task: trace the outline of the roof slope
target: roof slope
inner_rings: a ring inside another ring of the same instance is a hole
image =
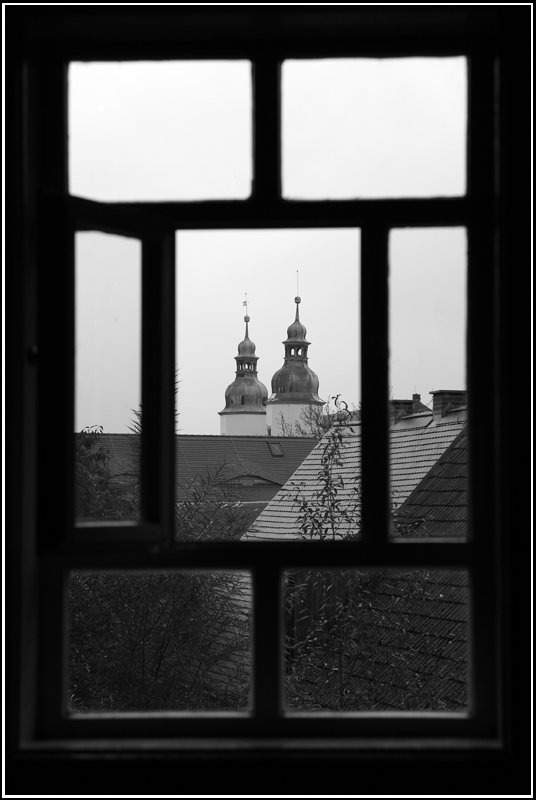
[[[430,470],[464,427],[464,420],[427,426],[423,428],[395,429],[390,430],[391,458],[391,481],[394,506],[398,506],[406,499]],[[277,541],[283,539],[293,539],[299,537],[300,502],[313,502],[321,481],[320,477],[322,470],[321,461],[326,441],[325,436],[311,452],[286,483],[269,503],[243,538],[247,540]],[[343,440],[341,451],[341,463],[333,469],[334,476],[343,483],[338,489],[339,508],[354,520],[359,517],[359,490],[361,446],[361,425],[352,425],[341,429]],[[338,521],[337,535],[343,536],[355,532],[355,525],[351,520],[342,518]]]
[[[405,530],[413,536],[466,536],[468,527],[468,441],[467,428],[464,428],[455,439],[414,490],[396,511],[398,533],[403,534]]]
[[[260,479],[258,487],[263,500],[269,499],[261,483],[272,483],[271,497],[275,488],[284,484],[317,443],[317,439],[303,437],[226,436],[180,435],[176,437],[176,465],[177,499],[182,500],[192,479],[208,470],[214,472],[225,465],[224,475],[226,479],[232,481],[244,476],[250,476]],[[116,480],[128,479],[136,475],[139,457],[134,434],[100,434],[101,445],[110,453],[110,472]],[[273,456],[269,445],[279,444],[278,450],[282,455]],[[248,495],[256,493],[252,488],[248,487]]]
[[[180,500],[182,493],[194,477],[207,469],[215,470],[225,464],[231,480],[244,476],[253,476],[277,485],[283,485],[306,457],[317,442],[314,438],[296,437],[229,436],[180,435],[177,438],[176,460],[178,495]],[[278,444],[282,455],[274,457],[269,445]]]
[[[139,472],[139,463],[140,457],[139,438],[134,434],[99,434],[99,444],[108,452],[110,457],[109,464],[110,476],[115,480],[120,482],[127,481],[137,476]]]

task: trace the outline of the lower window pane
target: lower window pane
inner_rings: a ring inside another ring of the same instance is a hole
[[[135,572],[84,572],[71,572],[69,587],[70,622],[69,655],[69,710],[73,712],[100,711],[245,710],[250,706],[250,615],[252,588],[250,575],[243,572]]]
[[[297,711],[467,711],[469,706],[469,590],[467,573],[461,570],[415,569],[306,570],[287,572],[285,576],[285,707]]]

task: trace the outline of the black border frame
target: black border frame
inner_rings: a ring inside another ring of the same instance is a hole
[[[501,575],[501,596],[489,598],[490,587],[485,577],[481,587],[488,599],[476,616],[492,628],[494,619],[501,624],[500,681],[504,691],[498,709],[502,718],[502,735],[490,752],[476,742],[451,741],[449,752],[407,741],[405,748],[396,749],[391,739],[375,743],[372,747],[337,752],[327,741],[308,756],[306,746],[266,747],[261,752],[250,741],[248,757],[236,749],[218,755],[218,748],[189,747],[173,753],[163,747],[150,755],[151,763],[160,763],[159,781],[172,762],[199,770],[199,759],[217,762],[219,780],[234,775],[233,791],[240,784],[236,763],[265,765],[283,759],[290,774],[302,768],[310,781],[317,767],[335,760],[339,776],[349,769],[369,770],[393,762],[402,785],[410,763],[414,794],[429,766],[444,763],[442,790],[455,784],[449,765],[458,763],[464,775],[478,777],[495,792],[507,777],[518,786],[519,766],[527,764],[528,682],[522,680],[528,641],[518,627],[526,617],[529,579],[520,584],[517,570],[525,576],[521,536],[512,542],[512,531],[524,531],[516,525],[526,494],[518,467],[518,444],[512,429],[511,385],[520,381],[513,355],[523,341],[523,317],[519,313],[519,279],[512,279],[513,263],[519,272],[525,232],[530,230],[530,200],[523,179],[523,130],[527,130],[527,103],[518,103],[519,89],[531,74],[528,43],[520,20],[528,20],[525,9],[226,9],[223,16],[232,23],[233,37],[219,30],[222,11],[203,10],[203,21],[194,23],[200,9],[49,8],[12,7],[5,16],[10,20],[8,97],[11,111],[8,145],[14,156],[7,190],[13,202],[7,288],[14,300],[9,329],[12,347],[7,351],[13,389],[8,398],[9,428],[8,456],[11,464],[8,555],[16,569],[9,571],[13,593],[10,621],[14,650],[10,675],[12,687],[36,685],[24,668],[20,674],[19,655],[35,646],[31,627],[21,632],[21,621],[31,620],[36,576],[56,592],[57,602],[62,602],[55,566],[100,560],[86,552],[66,553],[61,540],[50,539],[50,527],[37,522],[54,518],[58,504],[36,468],[35,442],[40,435],[42,453],[47,453],[39,467],[54,465],[53,482],[68,485],[70,448],[49,453],[51,417],[63,431],[72,430],[72,382],[69,378],[69,330],[73,319],[34,313],[38,297],[42,308],[59,296],[68,308],[73,284],[69,281],[70,239],[58,248],[58,239],[50,234],[60,219],[71,230],[73,213],[79,227],[81,218],[92,217],[88,201],[74,201],[66,204],[55,199],[64,192],[65,152],[53,124],[43,134],[42,119],[56,120],[61,126],[65,118],[65,98],[56,90],[61,85],[62,58],[58,53],[78,48],[79,56],[169,52],[171,34],[182,33],[183,54],[199,53],[204,47],[213,57],[239,53],[246,58],[253,48],[263,68],[256,70],[255,81],[271,99],[271,114],[256,108],[256,119],[274,126],[279,118],[274,94],[275,62],[285,51],[304,56],[315,54],[320,32],[324,51],[339,56],[354,52],[357,39],[360,53],[400,54],[409,50],[436,55],[456,51],[479,53],[471,64],[485,66],[477,84],[486,89],[472,100],[477,113],[471,118],[470,161],[481,189],[478,207],[465,201],[380,201],[376,203],[294,204],[290,212],[277,198],[277,147],[265,148],[256,134],[256,147],[267,156],[255,186],[264,194],[262,207],[233,210],[233,203],[178,204],[159,209],[172,221],[178,213],[185,227],[195,227],[200,208],[206,227],[227,226],[240,217],[241,225],[352,224],[367,210],[370,215],[370,239],[363,242],[385,264],[385,230],[414,218],[470,223],[470,259],[493,267],[494,281],[483,281],[483,276],[472,270],[468,297],[473,297],[473,308],[495,309],[493,322],[485,312],[474,315],[469,355],[470,391],[474,410],[472,476],[484,527],[499,532],[494,548],[486,553],[477,537],[475,546],[447,544],[449,563],[495,563]],[[101,221],[115,230],[124,225],[130,230],[133,212],[138,213],[146,243],[143,262],[154,264],[171,257],[171,243],[150,213],[154,208],[115,204]],[[17,746],[21,735],[34,738],[15,688],[9,734],[15,776],[29,763],[62,764],[62,780],[72,771],[66,751],[24,752]],[[370,402],[363,405],[371,429],[381,430],[387,406],[378,405],[378,392],[386,382],[385,370],[365,366],[370,380]],[[240,544],[240,552],[209,547],[201,556],[190,554],[187,564],[213,557],[220,567],[222,558],[239,565],[250,557]],[[139,773],[130,759],[140,757],[136,748],[111,748],[106,761],[116,770],[127,760],[131,774]],[[430,545],[437,555],[411,547],[411,564],[444,559],[445,544]],[[47,252],[57,268],[40,280],[38,251]],[[370,292],[386,298],[386,269],[374,277]],[[36,371],[45,372],[48,386],[57,387],[48,397],[38,394]],[[303,563],[305,552],[285,545],[285,564]],[[92,756],[74,746],[72,756],[79,768],[87,759],[100,764],[97,751]],[[269,656],[278,627],[272,624],[258,656]],[[261,595],[266,608],[274,601],[274,580],[268,580]],[[340,543],[330,556],[322,544],[322,564],[332,563],[343,555]],[[28,550],[27,532],[41,529],[41,544]],[[154,435],[163,440],[168,429],[156,411]],[[147,552],[121,553],[120,562],[146,560]],[[383,547],[369,549],[366,563],[383,561]],[[378,323],[378,350],[386,348],[386,325]],[[54,530],[69,529],[72,509],[63,506],[63,523]],[[385,459],[371,461],[382,479],[387,473]],[[49,70],[45,81],[34,67],[45,58]],[[109,23],[95,46],[99,18]],[[306,553],[309,564],[320,557],[313,544]],[[37,196],[34,180],[37,175],[47,194]],[[161,385],[160,401],[169,394],[169,385]],[[37,515],[32,500],[38,491],[40,499]],[[410,557],[397,548],[396,562]],[[25,567],[21,580],[18,565],[23,559]],[[166,21],[174,23],[162,37]],[[109,564],[110,551],[100,555]],[[173,364],[168,348],[163,357]]]

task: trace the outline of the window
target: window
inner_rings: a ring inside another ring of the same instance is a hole
[[[13,40],[9,52],[12,154],[10,191],[14,202],[8,279],[12,297],[13,402],[9,407],[9,456],[12,460],[9,567],[12,611],[10,752],[14,779],[32,781],[30,764],[61,759],[68,767],[56,782],[74,774],[73,759],[78,756],[78,782],[91,773],[82,764],[128,760],[131,778],[138,773],[140,751],[148,765],[167,757],[177,777],[177,759],[202,782],[203,758],[221,765],[211,780],[223,780],[235,761],[233,792],[248,762],[264,764],[267,783],[272,763],[284,757],[292,769],[310,759],[285,787],[342,786],[334,776],[377,778],[379,756],[390,780],[416,794],[429,766],[442,762],[441,790],[454,785],[462,772],[481,781],[485,772],[491,792],[523,774],[528,733],[523,709],[529,708],[524,621],[527,583],[515,504],[522,494],[511,482],[516,451],[511,433],[509,385],[515,374],[512,359],[521,323],[509,304],[519,291],[511,276],[513,265],[523,268],[520,246],[530,202],[513,184],[513,175],[524,175],[522,131],[529,127],[513,91],[526,66],[529,45],[520,43],[528,16],[523,9],[458,8],[336,9],[137,9],[9,8]],[[174,512],[174,229],[290,226],[361,227],[362,295],[363,532],[360,542],[263,544],[252,542],[169,548]],[[405,566],[467,570],[472,593],[473,712],[469,714],[398,715],[368,714],[302,716],[281,714],[281,582],[292,570],[346,567]],[[220,715],[183,713],[73,717],[65,713],[66,586],[71,572],[210,570],[249,572],[253,588],[253,712]],[[467,195],[402,199],[285,200],[281,196],[280,67],[284,60],[346,56],[400,57],[431,54],[469,59]],[[246,199],[100,203],[67,194],[66,65],[73,60],[170,59],[242,59],[253,63],[253,192]],[[468,392],[479,423],[471,424],[472,540],[468,542],[388,540],[388,239],[395,227],[466,226],[468,239]],[[141,398],[144,412],[141,460],[141,514],[132,523],[74,524],[72,431],[74,408],[74,234],[89,230],[126,237],[141,244],[142,363]],[[163,765],[157,783],[168,773]]]
[[[284,457],[284,452],[281,444],[277,442],[267,442],[268,447],[272,456],[275,457]]]

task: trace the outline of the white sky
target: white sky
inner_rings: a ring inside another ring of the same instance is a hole
[[[322,399],[338,393],[351,404],[359,402],[359,230],[328,230],[179,232],[177,236],[177,356],[179,371],[179,431],[218,434],[225,389],[234,377],[236,348],[244,333],[242,302],[247,291],[251,338],[257,346],[259,378],[270,390],[271,376],[283,364],[283,340],[295,314],[296,272],[299,268],[300,317],[308,330],[310,366],[318,374]],[[465,59],[431,59],[289,62],[283,68],[283,181],[286,194],[308,198],[455,195],[464,191],[466,103]],[[74,64],[70,72],[70,192],[100,200],[155,200],[242,197],[249,195],[251,178],[251,126],[250,71],[247,62],[198,63],[141,62],[117,64]],[[465,387],[465,289],[466,243],[463,229],[393,231],[390,250],[391,397],[409,397],[417,391],[427,403],[430,389]],[[140,396],[140,248],[136,241],[97,233],[77,234],[77,380],[76,429],[99,424],[108,432],[126,431]]]

